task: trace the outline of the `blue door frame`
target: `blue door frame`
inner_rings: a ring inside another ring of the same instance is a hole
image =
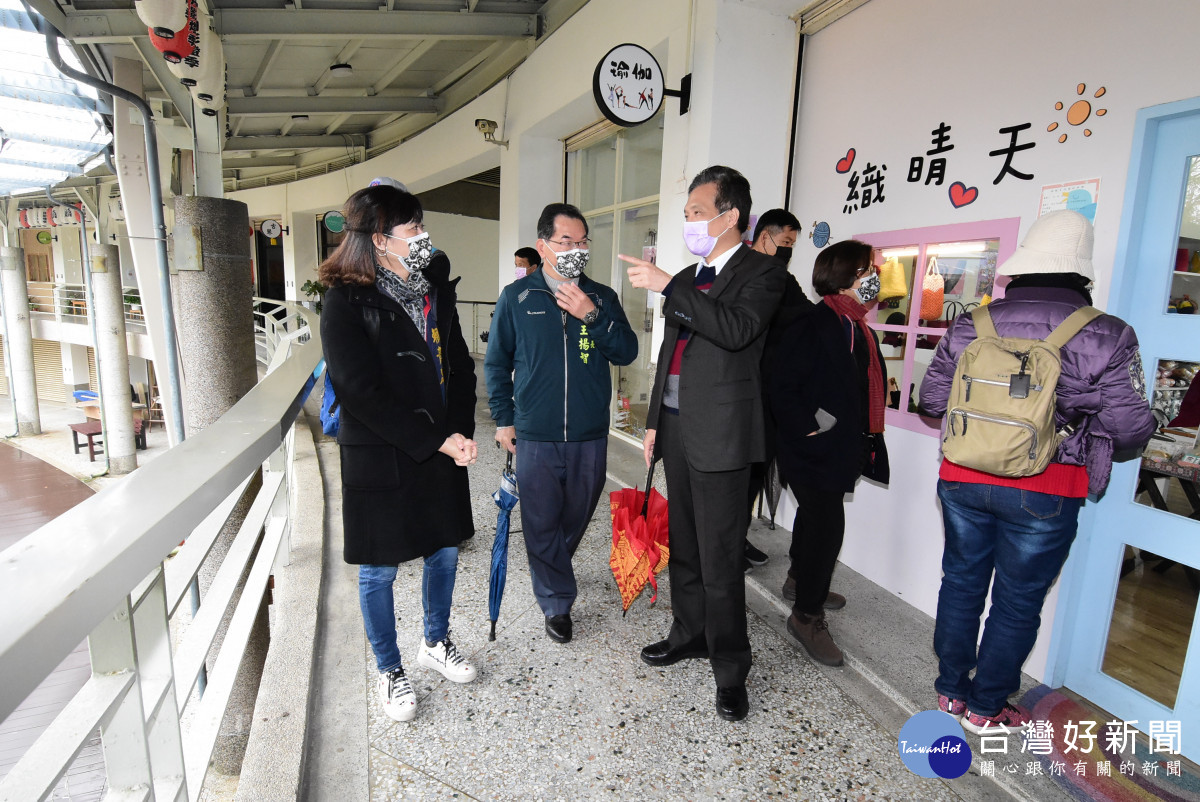
[[[1188,759],[1200,760],[1200,628],[1194,625],[1174,708],[1168,707],[1100,671],[1126,543],[1189,566],[1200,567],[1200,523],[1133,502],[1139,463],[1135,460],[1115,465],[1110,485],[1102,501],[1085,505],[1076,544],[1064,575],[1051,650],[1051,685],[1065,685],[1113,715],[1146,731],[1148,721],[1181,721],[1182,751]],[[1200,361],[1200,315],[1168,315],[1165,311],[1179,233],[1189,157],[1200,154],[1200,98],[1143,109],[1138,113],[1108,309],[1134,326],[1138,334],[1143,362],[1151,378],[1160,358]]]

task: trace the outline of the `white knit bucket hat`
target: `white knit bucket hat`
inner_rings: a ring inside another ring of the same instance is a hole
[[[1092,260],[1094,237],[1093,227],[1086,217],[1072,210],[1060,210],[1047,213],[1035,221],[1014,254],[998,268],[997,274],[1007,276],[1042,274],[1062,274],[1077,273],[1095,282],[1095,275]]]
[[[379,177],[372,179],[367,186],[372,187],[381,185],[390,186],[406,193],[409,192],[408,188],[402,183],[394,178],[386,177]]]

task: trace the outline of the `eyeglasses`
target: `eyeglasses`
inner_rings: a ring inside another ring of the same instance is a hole
[[[545,242],[556,244],[568,250],[573,249],[580,249],[585,250],[589,249],[591,240],[585,237],[581,240],[576,241],[564,240],[560,241],[550,239]]]
[[[855,274],[856,278],[861,278],[870,275],[875,272],[877,272],[877,268],[871,264],[858,269]]]

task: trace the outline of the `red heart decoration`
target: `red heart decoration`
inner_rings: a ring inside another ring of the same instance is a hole
[[[959,208],[974,202],[978,196],[978,189],[975,187],[967,187],[961,182],[953,182],[949,188],[949,196],[952,204],[955,208]]]
[[[856,152],[854,148],[849,148],[845,157],[839,160],[836,165],[836,172],[840,174],[843,173],[847,173],[851,168],[855,158]]]

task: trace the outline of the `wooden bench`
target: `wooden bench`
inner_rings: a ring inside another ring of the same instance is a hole
[[[84,445],[80,440],[80,435],[85,436],[90,461],[95,461],[96,454],[104,454],[101,422],[90,420],[83,423],[68,424],[72,434],[74,453],[79,454]],[[134,419],[135,449],[142,450],[147,450],[147,441],[141,420]]]

